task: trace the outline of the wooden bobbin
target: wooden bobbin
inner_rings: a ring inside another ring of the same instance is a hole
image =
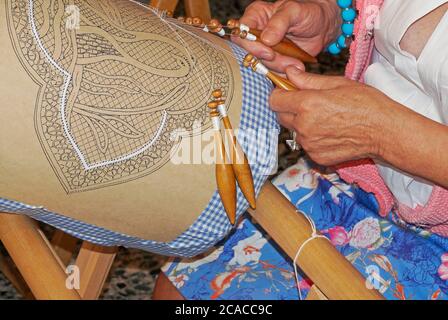
[[[233,28],[231,32],[231,35],[239,37],[241,37],[241,33],[242,33],[240,29],[238,28]]]
[[[206,26],[205,25],[200,17],[193,17],[192,22],[193,26],[202,28]]]
[[[214,31],[212,32],[218,31],[223,28],[222,27],[222,26],[220,22],[218,21],[220,20],[215,19],[211,19],[209,23],[208,24],[209,29],[212,30]]]
[[[234,225],[236,221],[236,180],[231,162],[229,163],[227,154],[225,149],[225,145],[221,133],[219,123],[219,119],[220,114],[217,109],[218,105],[216,102],[211,102],[207,105],[211,109],[210,116],[214,125],[214,135],[216,155],[215,175],[218,191],[219,194],[227,215],[231,224]]]
[[[284,90],[289,91],[294,91],[299,89],[291,82],[289,80],[282,77],[268,70],[264,75],[268,78],[278,87]],[[254,71],[259,73],[259,69],[262,67],[267,70],[258,60],[257,58],[250,54],[247,54],[243,60],[243,66],[248,68],[250,67]]]
[[[285,37],[281,42],[271,48],[275,51],[275,52],[298,59],[306,63],[317,63],[317,59],[309,54],[289,39]],[[238,36],[243,39],[248,39],[248,40],[261,42],[261,37],[262,31],[246,27],[242,29],[240,22],[235,19],[230,19],[227,23],[228,28],[232,29],[232,34]]]
[[[235,28],[239,29],[240,28],[240,24],[239,20],[235,19],[229,19],[227,23],[227,27],[231,29],[235,29]]]
[[[254,32],[254,29],[249,28],[247,25],[241,24],[239,20],[237,19],[229,19],[227,23],[227,27],[230,29],[234,29],[236,28],[242,31],[244,31],[252,33],[253,30]]]
[[[254,35],[244,30],[240,30],[239,28],[235,28],[231,30],[231,35],[240,37],[240,38],[244,40],[254,41],[258,41],[258,38]]]
[[[213,99],[211,107],[217,107],[221,114],[223,121],[226,135],[228,140],[231,144],[231,149],[229,153],[231,157],[233,170],[237,181],[243,194],[247,200],[251,208],[256,209],[256,196],[252,172],[246,155],[238,142],[233,130],[233,128],[230,119],[224,110],[220,109],[220,107],[225,107],[225,101],[223,98],[222,90],[219,89],[212,92]]]
[[[208,25],[207,26],[210,31],[217,34],[222,37],[226,37],[226,33],[221,23],[216,19],[211,19]]]

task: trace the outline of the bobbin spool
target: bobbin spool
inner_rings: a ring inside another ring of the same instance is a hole
[[[215,33],[218,35],[222,37],[225,37],[227,34],[219,20],[215,19],[211,19],[207,26],[210,31],[210,32]]]
[[[284,90],[289,91],[295,91],[299,89],[291,82],[289,80],[279,76],[271,72],[251,54],[248,54],[243,60],[243,66],[252,68],[256,72],[265,76],[271,80],[276,86]],[[291,135],[292,135],[291,139],[287,140],[286,143],[292,151],[298,151],[302,149],[298,143],[296,137],[297,139],[297,134],[295,131],[291,131]]]
[[[193,16],[192,21],[193,26],[201,28],[204,28],[206,25],[205,24],[200,17],[194,17]]]
[[[251,41],[257,41],[257,37],[250,33],[246,31],[242,31],[238,28],[234,28],[231,33],[231,35],[240,37],[241,39]]]
[[[203,21],[200,17],[193,17],[192,23],[194,27],[200,28],[205,32],[210,32],[210,30],[209,28]]]
[[[240,23],[238,19],[229,19],[227,23],[227,27],[231,29],[240,28]]]
[[[214,132],[215,150],[216,156],[215,175],[218,191],[225,210],[231,224],[234,225],[236,221],[236,180],[232,165],[230,162],[225,149],[225,145],[221,134],[220,119],[220,114],[218,110],[218,103],[213,101],[208,104],[210,111],[210,115],[213,125]]]
[[[227,23],[227,27],[231,29],[235,29],[236,28],[241,30],[242,31],[252,32],[254,30],[250,28],[246,25],[241,23],[238,19],[229,19]]]
[[[233,170],[237,181],[243,194],[247,200],[252,209],[256,209],[256,199],[255,190],[252,173],[247,157],[237,140],[229,117],[227,113],[223,96],[222,90],[218,89],[213,91],[212,95],[214,100],[211,102],[211,106],[219,111],[223,121],[226,135],[228,140],[231,144],[231,149],[229,153],[231,157]]]
[[[247,54],[243,60],[243,67],[250,68],[254,71],[260,74],[265,76],[269,79],[278,87],[284,90],[289,91],[294,91],[298,89],[293,83],[286,79],[270,71],[256,58],[251,54]]]

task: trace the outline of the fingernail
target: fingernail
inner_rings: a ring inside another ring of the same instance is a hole
[[[287,67],[287,72],[289,72],[293,74],[299,74],[304,72],[303,67],[304,66],[298,65],[291,65]]]
[[[305,66],[301,64],[296,64],[298,65],[293,65],[294,69],[295,68],[300,72],[305,72]]]
[[[278,36],[277,34],[270,30],[266,29],[267,30],[264,30],[261,36],[262,42],[264,42],[266,44],[270,45],[272,44],[277,40]]]

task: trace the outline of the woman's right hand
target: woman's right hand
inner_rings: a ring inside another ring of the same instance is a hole
[[[281,55],[273,51],[271,47],[277,44],[287,37],[310,54],[314,56],[321,52],[330,41],[336,38],[339,23],[339,9],[335,0],[313,0],[304,2],[300,1],[279,0],[274,3],[270,3],[263,1],[256,1],[248,6],[240,22],[254,29],[263,30],[261,37],[262,43],[243,40],[238,37],[233,36],[232,40],[255,56],[263,60],[263,62],[268,68],[281,73],[285,73],[286,68],[292,64],[304,70],[304,64],[296,59]]]

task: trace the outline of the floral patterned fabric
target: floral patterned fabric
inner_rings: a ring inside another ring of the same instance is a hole
[[[448,239],[428,232],[415,226],[406,225],[392,211],[386,219],[378,215],[378,204],[373,196],[354,186],[346,184],[335,174],[327,174],[311,166],[309,161],[302,159],[294,166],[288,169],[273,182],[277,188],[304,213],[314,220],[318,230],[329,239],[332,243],[366,278],[366,284],[377,289],[388,299],[448,299]],[[195,259],[173,260],[165,266],[164,271],[173,283],[187,299],[239,299],[243,300],[260,299],[298,299],[298,295],[292,263],[258,226],[247,218],[238,227],[233,234],[219,245],[211,252]],[[309,288],[310,282],[301,278],[299,285],[305,297]]]

